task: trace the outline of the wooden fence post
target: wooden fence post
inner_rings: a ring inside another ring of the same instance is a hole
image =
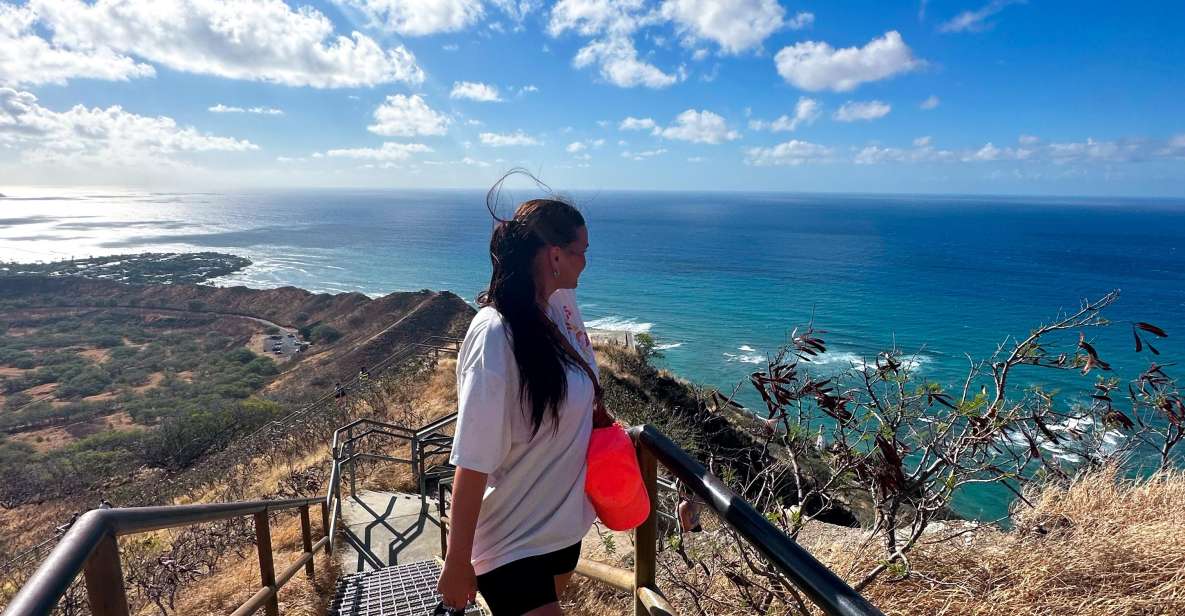
[[[643,445],[637,448],[642,479],[646,487],[651,506],[649,516],[635,531],[635,571],[634,592],[635,616],[647,616],[648,611],[639,596],[638,591],[642,588],[655,589],[656,565],[657,518],[658,513],[657,492],[657,460]]]
[[[266,509],[254,514],[254,520],[256,532],[257,548],[262,585],[276,590],[276,582],[271,543],[268,513]],[[274,592],[265,605],[267,616],[279,616],[277,592]]]
[[[311,525],[309,511],[309,507],[307,504],[300,507],[299,511],[302,529],[303,551],[312,555],[313,550],[312,546],[311,531]],[[310,558],[305,565],[306,573],[311,581],[315,581],[314,568],[314,562],[315,558]]]
[[[129,616],[129,610],[120,561],[116,537],[112,533],[107,533],[84,565],[84,574],[91,613],[95,616]]]

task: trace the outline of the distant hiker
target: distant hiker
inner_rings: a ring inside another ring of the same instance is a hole
[[[339,405],[344,403],[347,393],[346,389],[342,386],[340,382],[335,382],[334,387],[334,397]]]
[[[573,206],[559,200],[539,199],[522,203],[510,220],[498,219],[489,246],[493,269],[489,287],[476,298],[481,307],[469,327],[457,359],[458,416],[450,462],[456,466],[446,559],[438,585],[446,606],[462,609],[480,591],[493,616],[556,616],[561,614],[558,599],[578,563],[581,541],[595,520],[595,511],[584,489],[587,451],[593,426],[612,426],[613,420],[600,404],[595,359],[573,292],[585,267],[588,235],[583,217]],[[486,205],[495,214],[491,196]]]
[[[106,498],[101,498],[100,503],[99,501],[98,509],[110,509],[114,507]]]
[[[358,380],[360,385],[364,384],[368,381],[370,374],[364,366],[359,370],[358,376]]]
[[[826,445],[826,441],[823,432],[823,427],[821,424],[818,428],[817,436],[815,441],[815,445],[816,449],[820,452],[824,450]]]

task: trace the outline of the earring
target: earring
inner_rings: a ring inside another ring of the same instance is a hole
[[[559,274],[558,270],[553,270],[553,277],[554,277],[558,278]]]

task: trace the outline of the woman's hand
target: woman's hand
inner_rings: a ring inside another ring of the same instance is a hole
[[[463,610],[467,605],[476,600],[477,586],[476,576],[471,562],[446,559],[437,588],[442,595],[444,605],[451,608]]]

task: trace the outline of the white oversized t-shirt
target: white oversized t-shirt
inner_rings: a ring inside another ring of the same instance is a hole
[[[593,385],[581,367],[567,368],[567,395],[559,407],[559,426],[557,431],[549,409],[537,433],[532,437],[530,414],[520,396],[519,374],[505,320],[494,307],[483,307],[471,323],[458,355],[457,384],[459,413],[450,461],[455,466],[490,474],[474,536],[472,561],[476,574],[483,574],[513,561],[562,549],[580,541],[595,521],[595,512],[584,491],[587,448],[592,428]],[[549,315],[596,371],[595,359],[572,289],[558,290],[550,300]]]

